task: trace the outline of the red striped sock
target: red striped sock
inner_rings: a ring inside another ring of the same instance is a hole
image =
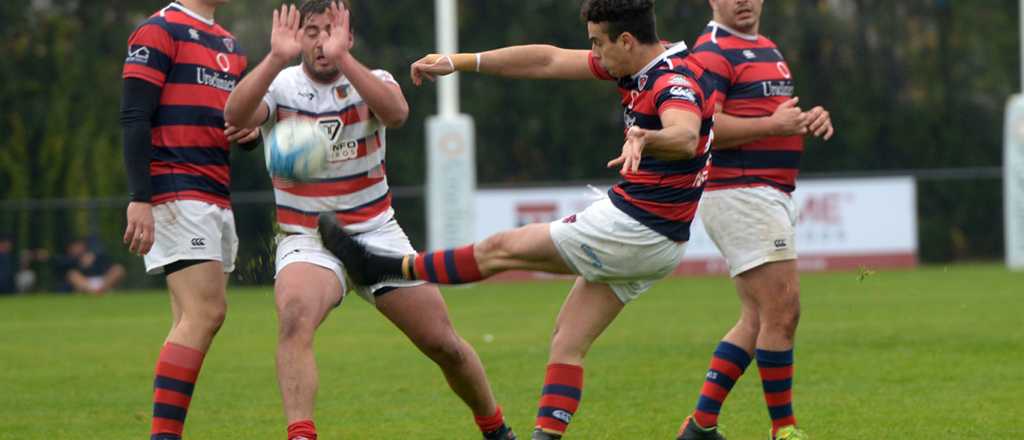
[[[505,424],[505,420],[500,406],[498,406],[495,413],[490,416],[474,416],[474,420],[482,433],[490,433],[502,428]]]
[[[287,429],[288,435],[288,440],[317,440],[317,434],[315,425],[312,420],[302,420],[289,424]]]
[[[548,433],[561,436],[566,430],[578,408],[581,397],[583,384],[583,368],[580,366],[564,364],[550,364],[547,369],[544,385],[539,403],[538,415],[536,421],[536,427]]]
[[[437,284],[462,284],[480,281],[484,278],[480,271],[474,252],[474,245],[436,252],[424,253],[417,255],[413,263],[415,278]]]
[[[151,434],[151,440],[179,440],[181,435],[195,385],[205,354],[198,350],[172,343],[166,343],[160,353],[156,367],[153,400],[154,404]]]
[[[796,420],[792,406],[792,386],[794,370],[794,354],[792,349],[780,352],[757,349],[756,356],[766,402],[772,422],[772,433],[773,437],[780,428],[796,425]]]
[[[703,428],[716,427],[721,408],[730,391],[743,373],[751,361],[750,355],[740,347],[722,340],[714,352],[693,416],[697,424]]]

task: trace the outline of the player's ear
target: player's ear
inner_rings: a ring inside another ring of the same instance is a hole
[[[348,47],[349,51],[350,50],[355,46],[356,37],[355,34],[350,31],[350,39]]]
[[[622,32],[618,38],[618,43],[622,45],[623,49],[627,51],[631,50],[636,44],[636,40],[634,36],[629,32]]]

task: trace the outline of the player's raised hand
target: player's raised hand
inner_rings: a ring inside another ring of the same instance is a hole
[[[800,102],[798,97],[794,97],[779,105],[779,106],[770,118],[773,124],[773,134],[776,136],[784,136],[803,135],[807,134],[806,114],[796,105]]]
[[[607,163],[607,167],[610,168],[621,166],[620,173],[634,173],[638,172],[642,157],[643,151],[648,141],[647,137],[650,131],[634,126],[627,130],[626,139],[622,148],[622,153],[619,157]]]
[[[324,42],[323,46],[324,56],[332,60],[337,60],[347,55],[353,44],[350,29],[350,12],[339,2],[332,2],[328,11],[328,15],[331,25],[329,38]]]
[[[127,209],[127,227],[122,241],[129,246],[130,252],[139,255],[146,255],[151,249],[155,239],[155,230],[151,204],[142,202],[131,202]]]
[[[301,38],[301,15],[299,10],[293,5],[282,5],[280,9],[273,12],[273,19],[271,39],[271,55],[285,62],[289,62],[300,54],[302,49]]]
[[[808,133],[827,141],[834,135],[834,129],[830,117],[830,113],[821,106],[816,106],[806,113],[806,117]]]
[[[455,66],[449,55],[430,54],[413,63],[411,67],[411,78],[414,85],[421,86],[425,78],[435,82],[437,76],[444,76],[455,72]]]

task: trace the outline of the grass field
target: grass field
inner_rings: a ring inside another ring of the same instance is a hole
[[[1024,439],[1024,329],[1024,274],[1012,274],[997,266],[950,266],[906,272],[880,272],[861,280],[856,273],[812,274],[803,276],[803,316],[798,338],[795,410],[801,424],[816,439]],[[166,294],[117,294],[103,298],[36,296],[0,299],[0,439],[147,439],[154,360],[170,321]],[[683,416],[692,410],[712,349],[737,315],[737,301],[727,278],[714,277],[668,280],[631,305],[593,348],[588,358],[584,400],[568,434],[575,439],[671,439]],[[316,340],[322,380],[317,415],[322,439],[479,439],[467,411],[447,388],[438,370],[367,304],[353,297],[327,321]],[[273,364],[276,326],[271,289],[231,289],[229,318],[204,366],[185,432],[188,439],[283,439],[283,423]],[[562,281],[530,284],[489,284],[445,291],[456,327],[479,351],[507,416],[522,437],[530,432],[546,359],[546,345],[555,315],[570,284]],[[732,392],[720,421],[730,440],[765,439],[768,423],[755,370],[751,370]]]

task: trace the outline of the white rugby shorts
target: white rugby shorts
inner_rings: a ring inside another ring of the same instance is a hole
[[[278,237],[276,256],[276,278],[287,265],[300,262],[312,264],[331,270],[338,278],[343,290],[347,292],[351,286],[358,295],[371,304],[375,304],[375,297],[379,296],[398,288],[411,287],[426,284],[422,281],[408,281],[404,280],[390,281],[369,286],[351,285],[346,278],[344,266],[341,261],[323,246],[319,235],[306,234],[282,235]],[[402,256],[416,253],[407,236],[397,222],[393,219],[376,229],[352,236],[373,252],[381,255]]]
[[[222,208],[214,204],[191,200],[177,200],[153,206],[152,210],[155,226],[155,241],[149,253],[144,256],[147,274],[154,275],[163,273],[164,267],[176,261],[189,260],[210,260],[222,262],[224,272],[229,273],[234,270],[239,241],[236,232],[232,210]]]
[[[594,203],[581,212],[550,224],[551,238],[565,261],[579,275],[591,282],[608,284],[624,304],[636,299],[657,281],[672,273],[679,265],[685,251],[686,243],[673,241],[637,221],[614,206],[610,199],[605,198]]]
[[[747,271],[768,263],[796,259],[795,232],[797,209],[790,195],[769,186],[728,189],[704,192],[699,209],[706,231],[728,262],[731,277],[735,277]]]

